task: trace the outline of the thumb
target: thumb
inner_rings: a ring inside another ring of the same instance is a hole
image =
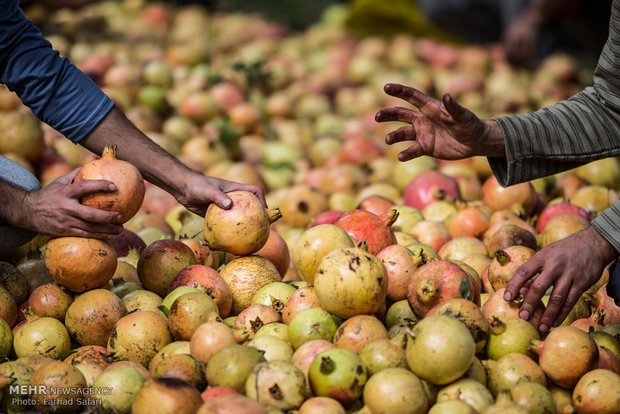
[[[229,196],[225,193],[221,191],[214,191],[210,196],[211,200],[218,206],[221,208],[225,209],[229,209],[232,205],[232,201]]]
[[[472,113],[464,107],[457,103],[449,93],[447,93],[443,96],[442,100],[446,109],[455,121],[460,122],[466,122],[471,120]]]

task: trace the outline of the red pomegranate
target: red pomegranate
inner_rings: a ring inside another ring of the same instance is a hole
[[[368,245],[368,253],[375,255],[384,248],[390,245],[396,244],[396,239],[391,228],[392,224],[396,221],[399,213],[395,210],[391,210],[383,216],[378,216],[368,211],[356,209],[345,213],[333,222],[333,224],[343,229],[354,239],[359,242],[366,241]]]
[[[471,300],[480,306],[480,293],[475,282],[470,275],[459,266],[451,261],[443,260],[436,260],[425,264],[418,268],[411,276],[411,280],[408,289],[407,298],[414,313],[418,318],[423,318],[427,313],[432,308],[438,304],[454,298],[462,298]]]
[[[490,176],[484,183],[482,188],[484,204],[494,211],[497,211],[506,209],[514,211],[521,215],[530,216],[535,207],[537,199],[535,190],[531,183],[527,182],[514,185],[507,187],[502,187],[494,176]]]
[[[581,216],[586,219],[589,219],[588,213],[584,209],[569,202],[561,202],[557,203],[549,204],[541,213],[536,223],[536,230],[539,234],[542,233],[548,222],[554,217],[558,215],[570,213],[577,214]]]
[[[419,210],[421,210],[429,204],[435,201],[442,200],[450,200],[455,201],[461,199],[460,191],[456,179],[437,171],[432,170],[421,173],[408,184],[404,191],[404,203]]]
[[[620,321],[620,307],[615,304],[613,299],[609,297],[606,290],[606,286],[604,286],[595,293],[588,290],[584,295],[585,302],[593,308],[595,312],[598,311],[604,315],[602,322],[602,325],[608,325],[608,324]]]

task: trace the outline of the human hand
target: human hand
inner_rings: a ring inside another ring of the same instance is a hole
[[[548,305],[544,312],[538,329],[543,333],[548,331],[550,327],[560,325],[574,306],[583,293],[599,279],[606,265],[619,255],[617,250],[605,239],[598,232],[592,225],[587,228],[564,239],[550,244],[539,251],[528,261],[516,271],[506,287],[504,299],[508,301],[516,297],[522,289],[524,300],[520,308],[519,316],[527,320],[533,313],[540,300],[550,286],[554,286],[549,299]]]
[[[525,13],[517,19],[508,27],[503,36],[502,42],[508,61],[514,65],[532,69],[536,67],[537,63],[535,54],[536,45],[538,38],[538,20],[533,14]]]
[[[391,132],[386,136],[386,142],[390,144],[406,141],[413,141],[412,145],[399,154],[399,161],[406,161],[424,155],[449,160],[463,159],[476,155],[505,156],[503,136],[496,122],[481,120],[472,112],[455,102],[449,94],[445,94],[441,101],[432,98],[414,88],[390,83],[385,85],[384,90],[388,94],[402,99],[415,106],[418,110],[400,107],[386,108],[379,110],[375,116],[376,122],[399,121],[411,124]]]
[[[225,193],[235,191],[247,191],[255,194],[264,206],[267,206],[262,188],[252,185],[244,184],[207,176],[197,173],[191,173],[191,176],[185,178],[185,185],[181,195],[176,196],[177,200],[189,210],[201,216],[205,216],[208,205],[213,202],[220,207],[224,209],[229,209],[232,205],[232,200]]]
[[[102,210],[80,204],[80,198],[91,193],[102,192],[111,192],[116,190],[115,185],[109,181],[103,180],[89,180],[71,183],[79,170],[78,168],[71,172],[58,178],[43,188],[29,193],[25,196],[19,221],[21,227],[43,234],[55,236],[75,236],[102,239],[109,239],[121,232],[123,228],[120,224],[120,213]]]

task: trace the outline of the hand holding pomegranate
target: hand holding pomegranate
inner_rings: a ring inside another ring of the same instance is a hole
[[[505,156],[503,136],[497,124],[491,120],[481,120],[476,115],[453,100],[449,94],[445,94],[441,101],[431,98],[415,88],[397,84],[389,83],[383,88],[387,94],[400,98],[415,106],[418,110],[400,107],[384,108],[377,112],[375,118],[377,122],[399,121],[411,124],[391,132],[386,136],[386,143],[391,144],[406,141],[413,141],[412,145],[399,154],[399,161],[406,161],[424,155],[450,160],[461,159],[477,155]]]
[[[99,192],[111,192],[116,191],[116,186],[111,182],[104,180],[93,180],[71,183],[78,172],[77,168],[70,173],[60,177],[41,189],[26,194],[21,205],[15,206],[15,224],[42,234],[58,236],[75,236],[102,239],[109,239],[123,230],[120,224],[121,218],[117,212],[101,210],[81,204],[80,199],[87,195]]]
[[[553,289],[546,309],[543,315],[538,329],[542,332],[547,332],[550,327],[561,324],[582,294],[600,278],[606,265],[618,256],[618,252],[592,225],[584,230],[559,241],[550,244],[536,253],[530,260],[516,270],[513,276],[507,285],[504,299],[508,301],[516,297],[523,287],[524,302],[521,306],[519,316],[526,320],[533,314],[537,304],[543,296],[549,287],[553,285]]]

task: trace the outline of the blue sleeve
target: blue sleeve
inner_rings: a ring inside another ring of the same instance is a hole
[[[51,126],[76,143],[89,134],[114,106],[113,101],[102,92],[93,81],[65,58],[60,57],[32,22],[25,17],[16,0],[0,0],[0,83],[6,84],[10,90],[15,92],[39,119]]]

